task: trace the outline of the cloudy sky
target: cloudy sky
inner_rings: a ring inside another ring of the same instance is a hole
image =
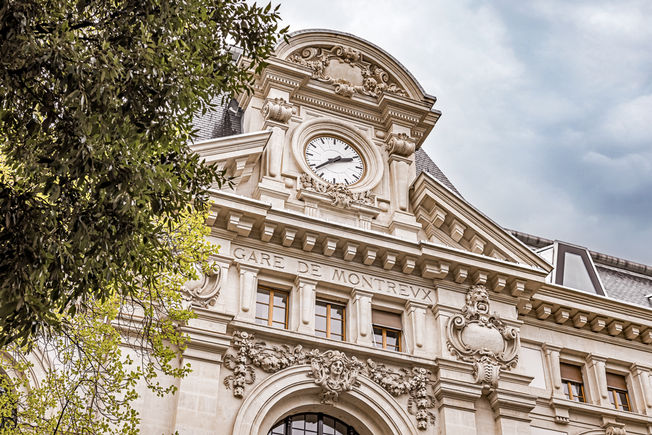
[[[353,33],[384,48],[410,70],[427,92],[439,98],[435,107],[444,113],[423,147],[470,202],[501,225],[540,236],[574,243],[600,252],[652,265],[652,2],[648,0],[580,1],[545,0],[537,1],[429,1],[281,0],[281,14],[292,31],[310,28],[327,28]]]

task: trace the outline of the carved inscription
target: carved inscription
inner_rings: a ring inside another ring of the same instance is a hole
[[[233,248],[232,254],[238,262],[264,268],[272,269],[294,274],[317,280],[321,280],[350,287],[354,287],[358,289],[404,297],[410,299],[429,302],[433,302],[432,290],[420,286],[383,278],[342,268],[307,261],[284,255],[279,255],[250,248],[238,247]]]

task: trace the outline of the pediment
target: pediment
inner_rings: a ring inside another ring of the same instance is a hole
[[[291,34],[287,41],[280,43],[276,50],[277,57],[288,62],[305,67],[312,71],[312,79],[333,85],[336,93],[343,96],[365,95],[374,98],[379,98],[385,95],[405,98],[418,101],[428,101],[430,105],[434,104],[435,98],[426,94],[413,76],[394,58],[382,49],[371,43],[355,36],[331,30],[305,30]]]
[[[411,186],[410,195],[411,206],[417,220],[421,225],[429,242],[444,245],[509,262],[533,266],[549,272],[553,267],[501,227],[442,184],[431,175],[426,172],[421,172]]]

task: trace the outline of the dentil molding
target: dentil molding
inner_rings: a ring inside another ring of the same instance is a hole
[[[232,389],[235,397],[240,398],[244,396],[245,386],[255,383],[256,377],[255,367],[267,373],[275,373],[286,368],[299,365],[309,365],[311,369],[309,375],[320,388],[320,399],[323,404],[332,404],[338,401],[341,394],[360,386],[359,377],[364,376],[376,383],[394,397],[408,395],[408,412],[416,417],[418,429],[423,430],[435,422],[435,415],[431,410],[435,405],[435,398],[431,391],[433,382],[431,370],[414,366],[411,370],[390,368],[368,359],[365,363],[354,356],[350,357],[339,351],[329,350],[322,352],[317,349],[307,352],[300,345],[292,346],[286,344],[269,347],[265,342],[255,339],[253,334],[243,331],[234,331],[231,347],[224,357],[224,366],[234,373],[225,377],[224,384],[228,389]]]

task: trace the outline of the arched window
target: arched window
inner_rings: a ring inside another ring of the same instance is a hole
[[[337,419],[321,413],[303,413],[287,417],[279,422],[269,431],[268,435],[358,435],[358,432],[351,426]]]

